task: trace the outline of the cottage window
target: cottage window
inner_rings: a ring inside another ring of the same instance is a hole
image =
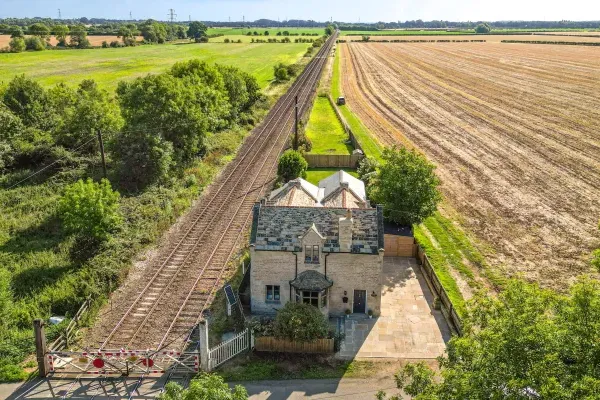
[[[320,263],[319,256],[320,250],[318,245],[315,245],[311,246],[307,245],[306,247],[305,245],[305,263],[318,264]]]
[[[312,305],[316,307],[319,307],[319,292],[317,291],[303,291],[302,293],[302,297],[303,303]]]
[[[280,302],[280,286],[276,285],[267,285],[266,288],[266,301],[269,302]]]

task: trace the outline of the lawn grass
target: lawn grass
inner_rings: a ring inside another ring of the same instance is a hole
[[[306,136],[311,140],[312,146],[310,153],[315,154],[351,154],[353,149],[352,145],[347,143],[348,137],[341,122],[339,120],[328,98],[319,95],[315,100],[306,129]]]
[[[383,148],[383,147],[369,131],[355,114],[346,106],[339,106],[338,108],[346,122],[350,127],[356,139],[360,144],[366,155],[380,160]],[[332,78],[331,83],[331,93],[333,98],[336,99],[342,95],[340,63],[340,50],[338,45],[336,52],[336,56],[334,61]]]
[[[221,376],[227,381],[249,381],[272,380],[307,379],[365,378],[371,378],[379,372],[389,371],[392,375],[400,366],[400,362],[380,362],[335,360],[324,356],[314,355],[266,353],[252,353],[245,359],[239,358],[220,367],[215,373]]]
[[[358,175],[354,169],[342,168],[308,168],[306,180],[314,185],[318,185],[319,181],[328,177],[332,175],[340,170],[343,170],[348,173],[355,177],[358,177]]]
[[[16,54],[4,53],[0,55],[0,85],[9,81],[16,75],[24,74],[36,80],[46,87],[62,82],[74,86],[84,79],[94,79],[102,87],[109,90],[115,89],[119,81],[132,79],[152,73],[159,73],[171,67],[175,62],[188,60],[194,58],[209,62],[235,66],[255,76],[262,88],[266,87],[273,78],[273,65],[280,62],[287,64],[296,63],[303,55],[309,45],[305,43],[287,43],[263,44],[188,43],[182,44],[144,45],[135,47],[79,50],[48,50],[40,52],[27,52]]]

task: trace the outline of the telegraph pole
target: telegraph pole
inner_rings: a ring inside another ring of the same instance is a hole
[[[170,17],[170,22],[173,23],[177,14],[175,14],[175,10],[171,8],[170,10],[169,8],[169,12],[168,16]]]
[[[103,142],[101,130],[98,129],[97,133],[98,137],[101,155],[103,170],[105,180],[106,179],[108,179],[107,174],[107,170],[105,157],[104,144]]]

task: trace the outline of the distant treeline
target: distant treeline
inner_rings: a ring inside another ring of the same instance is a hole
[[[600,21],[489,21],[452,21],[440,20],[424,21],[419,19],[402,22],[351,23],[345,22],[334,22],[340,30],[349,31],[373,31],[387,29],[472,29],[481,23],[486,22],[495,29],[540,29],[553,30],[576,29],[600,29]],[[80,24],[89,25],[89,35],[103,35],[114,34],[124,24],[141,24],[145,20],[118,20],[99,18],[59,19],[37,18],[12,18],[0,19],[0,24],[27,26],[36,23],[42,22],[49,26],[60,24],[65,25],[71,25]],[[209,27],[248,28],[264,28],[275,27],[287,28],[300,27],[304,28],[319,27],[326,27],[329,22],[320,22],[312,20],[292,20],[278,21],[267,19],[261,19],[254,21],[234,21],[230,22],[216,21],[200,21]],[[187,21],[174,22],[173,25],[187,25]]]
[[[572,42],[566,41],[535,41],[513,40],[502,40],[501,43],[512,43],[535,44],[545,44],[564,45],[568,45],[591,46],[600,46],[600,42],[576,42],[570,41]]]

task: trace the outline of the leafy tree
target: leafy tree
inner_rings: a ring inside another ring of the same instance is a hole
[[[5,142],[10,143],[21,135],[25,128],[20,119],[12,112],[7,108],[0,105],[0,140]]]
[[[363,181],[368,188],[371,182],[377,175],[377,170],[380,165],[376,159],[372,157],[366,157],[361,160],[357,172],[359,179]]]
[[[435,168],[425,157],[413,150],[393,147],[385,149],[382,156],[382,164],[379,169],[369,188],[369,197],[373,202],[384,206],[384,214],[386,218],[400,224],[410,225],[419,223],[434,213],[441,198],[438,188],[440,181],[434,172]]]
[[[172,382],[165,386],[165,392],[159,396],[159,400],[248,400],[248,394],[245,388],[239,385],[232,389],[225,383],[222,377],[212,374],[202,374],[199,377],[192,379],[188,388],[184,390],[178,383]]]
[[[274,66],[274,73],[275,79],[277,82],[281,82],[289,80],[289,75],[288,70],[286,66],[280,63]]]
[[[179,25],[176,28],[176,37],[179,39],[185,39],[187,36],[187,30],[185,26]]]
[[[11,28],[8,24],[2,23],[0,23],[0,33],[3,34],[10,34]]]
[[[335,27],[332,25],[328,25],[325,29],[325,35],[327,36],[331,36],[335,31]]]
[[[52,30],[53,30],[55,36],[58,42],[58,46],[65,47],[67,46],[67,41],[66,39],[69,33],[69,29],[67,25],[57,24],[59,25],[54,25]]]
[[[370,36],[366,35],[363,35],[362,37],[362,41],[364,42],[368,42],[370,40]]]
[[[284,338],[292,341],[305,342],[309,342],[318,339],[327,337],[329,330],[328,321],[318,308],[308,304],[289,302],[283,308],[278,311],[274,323],[274,329],[276,337]]]
[[[123,26],[119,29],[118,36],[116,36],[121,38],[124,45],[127,46],[131,46],[135,44],[135,38],[132,31],[127,27]]]
[[[478,24],[475,29],[475,32],[479,34],[485,34],[490,33],[491,29],[490,25],[486,23],[480,23],[482,24]]]
[[[600,350],[597,345],[600,340],[600,281],[582,276],[572,287],[568,296],[562,296],[519,280],[511,280],[497,298],[491,297],[486,293],[478,293],[468,305],[468,313],[463,322],[464,328],[463,336],[452,338],[448,344],[446,355],[440,359],[440,379],[434,379],[434,373],[423,365],[406,367],[396,375],[396,384],[416,399],[441,400],[478,399],[595,399],[600,397]]]
[[[139,26],[140,31],[142,35],[147,42],[153,43],[157,43],[162,44],[167,40],[167,32],[166,25],[151,19],[149,19]]]
[[[108,180],[103,179],[99,184],[88,178],[85,182],[81,180],[67,187],[64,194],[59,203],[59,214],[67,230],[81,236],[97,240],[106,240],[123,222],[119,212],[119,202],[120,196],[118,192],[113,191]]]
[[[50,39],[50,30],[47,25],[46,25],[42,23],[33,23],[35,24],[30,25],[28,29],[28,33],[33,36],[36,36],[45,41]]]
[[[284,152],[278,161],[278,176],[281,181],[286,182],[299,177],[305,178],[308,166],[307,162],[300,152],[291,149]]]
[[[13,26],[11,29],[11,38],[24,38],[24,34],[22,28],[18,26]]]
[[[164,140],[160,134],[151,129],[144,130],[139,124],[136,131],[126,131],[116,137],[109,145],[112,157],[117,163],[117,173],[122,187],[135,191],[141,190],[152,184],[160,182],[166,179],[173,164],[173,143]]]
[[[48,129],[52,126],[50,106],[47,100],[47,95],[41,85],[35,81],[27,78],[23,75],[18,75],[8,85],[4,93],[3,102],[13,113],[19,117],[26,126],[36,127],[42,129]]]
[[[195,40],[197,43],[201,37],[206,36],[207,27],[203,23],[196,21],[192,21],[194,22],[190,22],[188,28],[187,32],[187,36],[192,39],[196,39]]]
[[[25,40],[21,37],[15,37],[11,39],[9,43],[9,47],[10,51],[14,53],[18,53],[22,52],[26,50],[26,45]]]
[[[41,51],[45,50],[46,48],[46,44],[43,40],[36,36],[30,36],[25,39],[26,50]]]
[[[267,29],[264,33],[264,36],[269,36],[269,32]]]
[[[65,109],[63,120],[56,132],[57,139],[57,143],[67,148],[74,149],[90,139],[95,137],[98,131],[109,133],[117,132],[122,127],[122,122],[117,104],[110,99],[107,92],[99,89],[93,80],[84,80],[80,84],[75,96],[75,101],[73,106]],[[94,140],[86,146],[80,149],[80,152],[89,154],[98,150],[98,143]]]
[[[87,48],[91,46],[89,41],[87,38],[87,31],[85,25],[76,25],[70,28],[70,46],[78,48]]]

